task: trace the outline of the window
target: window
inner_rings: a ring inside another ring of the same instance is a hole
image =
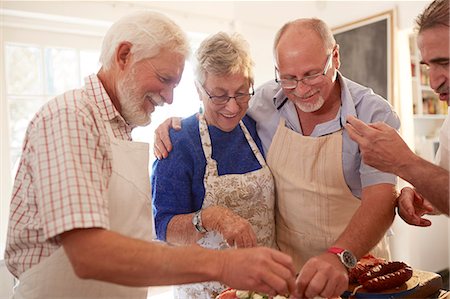
[[[10,126],[10,154],[12,175],[16,174],[15,170],[20,159],[21,149],[26,129],[31,118],[44,103],[53,97],[65,91],[82,86],[83,77],[98,70],[99,65],[94,59],[99,56],[99,52],[79,49],[67,48],[43,47],[33,45],[6,43],[5,48],[6,99],[8,103]]]

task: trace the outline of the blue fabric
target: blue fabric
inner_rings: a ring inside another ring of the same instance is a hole
[[[153,209],[157,239],[165,241],[167,226],[172,217],[179,214],[187,214],[199,210],[202,206],[205,193],[203,182],[205,172],[206,162],[199,133],[199,123],[195,115],[182,120],[182,129],[178,131],[170,130],[170,137],[173,145],[173,149],[168,158],[154,161],[151,179],[152,187]],[[211,157],[217,161],[219,175],[230,174],[243,174],[262,168],[252,151],[239,124],[232,132],[224,132],[213,126],[208,126],[211,142],[213,146]],[[244,116],[243,121],[262,154],[263,152],[261,142],[256,132],[256,124],[250,117]]]

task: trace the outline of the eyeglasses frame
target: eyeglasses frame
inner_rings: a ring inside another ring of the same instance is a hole
[[[244,103],[249,101],[250,99],[255,93],[253,84],[250,85],[250,90],[253,90],[249,93],[242,94],[231,96],[226,95],[222,96],[214,96],[209,93],[206,89],[203,84],[199,84],[205,92],[211,102],[216,105],[225,105],[233,98],[235,99],[236,103]],[[228,97],[228,98],[225,102],[221,103],[217,103],[215,99],[216,98],[221,98],[224,97]],[[241,96],[248,96],[248,100],[246,101],[241,101],[236,98]]]
[[[326,63],[322,72],[308,76],[304,76],[303,78],[299,79],[295,78],[289,79],[278,79],[279,70],[278,70],[276,66],[275,67],[275,82],[281,85],[281,81],[284,80],[296,81],[296,85],[290,88],[284,87],[283,88],[292,90],[293,89],[297,88],[299,82],[302,82],[304,85],[311,86],[311,85],[304,82],[305,79],[321,76],[325,76],[331,66],[332,59],[334,51],[334,49],[328,56]]]

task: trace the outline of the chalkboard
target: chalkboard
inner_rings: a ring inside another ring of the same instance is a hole
[[[392,18],[393,12],[391,11],[379,15],[355,22],[333,29],[334,36],[339,47],[341,65],[340,70],[344,76],[362,85],[372,88],[374,92],[393,103],[392,92],[392,31]]]

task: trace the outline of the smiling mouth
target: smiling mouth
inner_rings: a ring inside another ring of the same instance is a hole
[[[157,106],[162,106],[164,105],[164,101],[159,101],[159,99],[155,99],[155,98],[149,95],[146,96],[146,97],[148,101],[151,101],[149,102],[153,104],[152,105],[156,107]]]
[[[239,114],[227,114],[229,115],[225,114],[221,114],[223,117],[228,118],[233,118],[237,116]]]
[[[314,96],[320,92],[320,90],[317,90],[305,96],[300,96],[297,98],[301,101],[308,101]]]

